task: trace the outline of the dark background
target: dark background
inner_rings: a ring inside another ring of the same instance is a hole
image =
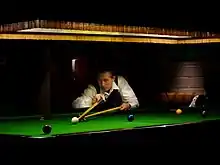
[[[105,62],[113,65],[117,73],[125,77],[134,90],[139,100],[142,107],[158,105],[162,101],[159,97],[161,93],[171,91],[173,87],[173,80],[177,75],[179,64],[185,62],[200,62],[202,69],[202,77],[204,77],[204,87],[210,98],[212,105],[218,105],[218,97],[220,90],[220,80],[219,76],[220,70],[220,62],[218,56],[220,49],[219,44],[189,45],[176,45],[121,43],[80,42],[52,41],[6,41],[1,41],[0,47],[2,60],[4,56],[7,61],[1,63],[0,70],[1,75],[0,88],[0,116],[30,115],[43,113],[40,110],[42,106],[44,107],[51,102],[52,113],[71,113],[75,111],[70,107],[73,99],[80,95],[83,90],[92,80],[94,72],[98,64]],[[79,59],[78,72],[74,74],[72,71],[71,60],[74,58]],[[49,75],[50,81],[45,81],[48,70],[50,73]]]

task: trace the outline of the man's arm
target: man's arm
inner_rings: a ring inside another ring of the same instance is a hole
[[[122,76],[118,76],[118,87],[119,85],[121,96],[122,94],[123,103],[129,103],[131,107],[131,108],[135,108],[139,107],[139,102],[132,88],[131,88],[129,84]]]
[[[189,106],[190,107],[195,107],[196,106],[196,102],[199,96],[200,95],[196,95],[192,100],[192,101]]]
[[[92,104],[92,99],[97,93],[97,92],[94,86],[90,85],[89,85],[87,89],[85,89],[82,95],[73,101],[72,106],[74,108],[87,108],[91,106]]]

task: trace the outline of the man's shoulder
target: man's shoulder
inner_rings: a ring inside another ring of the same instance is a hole
[[[118,75],[115,77],[119,80],[125,79],[123,76],[119,75]]]
[[[94,85],[93,84],[89,84],[88,87],[88,89],[95,90],[96,89]]]
[[[125,77],[121,75],[118,75],[117,77],[118,81],[127,81]]]
[[[127,82],[126,78],[123,76],[119,75],[118,77],[117,75],[117,81],[119,85],[122,84],[126,84]]]

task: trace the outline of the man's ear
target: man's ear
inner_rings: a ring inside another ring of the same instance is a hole
[[[112,76],[113,80],[115,81],[116,76]]]

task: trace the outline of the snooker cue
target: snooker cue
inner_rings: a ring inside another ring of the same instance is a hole
[[[82,114],[78,119],[80,120],[81,119],[94,108],[103,100],[101,98],[101,100],[95,103]]]
[[[122,107],[116,107],[114,108],[113,108],[105,110],[91,114],[85,116],[85,118],[91,117],[94,116],[105,113],[118,110]]]

